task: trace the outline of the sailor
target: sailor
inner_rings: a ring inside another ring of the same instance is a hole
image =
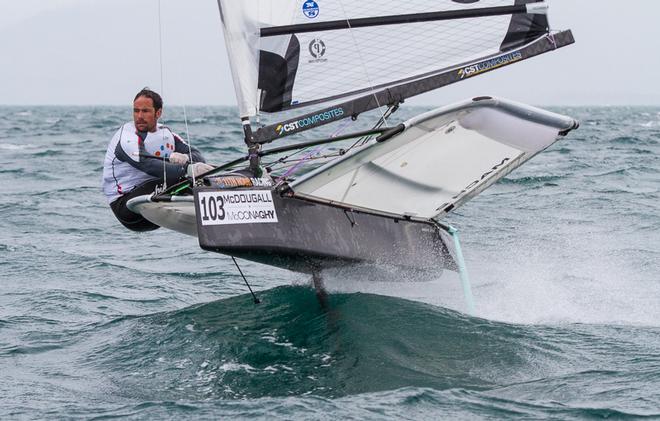
[[[127,228],[134,231],[150,231],[160,227],[145,219],[142,215],[134,213],[125,206],[128,200],[137,196],[151,193],[165,181],[170,186],[186,176],[196,176],[214,168],[207,164],[198,150],[190,146],[168,128],[158,123],[162,113],[163,102],[159,94],[145,87],[135,97],[133,104],[133,122],[127,122],[117,131],[110,142],[105,156],[103,174],[103,189],[112,210],[118,220]]]

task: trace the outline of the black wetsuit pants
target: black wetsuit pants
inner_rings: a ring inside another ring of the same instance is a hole
[[[128,193],[123,195],[109,204],[113,212],[120,223],[130,230],[139,232],[150,231],[160,228],[159,226],[145,219],[142,215],[134,213],[126,207],[126,203],[131,199],[138,196],[153,193],[157,185],[161,184],[160,180],[151,180],[136,187]]]

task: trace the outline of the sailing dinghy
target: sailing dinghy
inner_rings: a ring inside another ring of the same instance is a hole
[[[449,227],[439,219],[466,202],[579,125],[571,118],[498,98],[480,97],[430,111],[396,125],[389,125],[388,118],[408,98],[563,47],[574,42],[571,31],[550,32],[545,1],[528,0],[455,0],[363,1],[356,3],[339,0],[218,0],[248,154],[199,177],[130,201],[128,207],[160,226],[197,237],[203,249],[315,275],[325,268],[352,263],[385,264],[410,270],[457,270],[461,260]],[[357,117],[370,110],[381,110],[381,116],[374,128],[267,149],[264,145],[298,133]],[[269,113],[277,122],[252,128],[261,113]],[[293,117],[277,118],[303,108],[308,111]],[[333,158],[320,165],[312,161],[320,156]],[[331,147],[339,141],[349,142],[349,147]],[[291,157],[297,154],[296,163],[291,167]]]

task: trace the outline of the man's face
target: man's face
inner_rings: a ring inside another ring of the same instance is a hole
[[[161,115],[162,109],[156,111],[154,107],[153,101],[151,98],[140,96],[134,101],[133,110],[134,123],[137,130],[143,132],[156,132],[157,122]]]

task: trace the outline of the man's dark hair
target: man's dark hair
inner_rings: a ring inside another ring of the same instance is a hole
[[[152,99],[153,104],[156,111],[162,109],[163,103],[161,96],[147,87],[145,87],[135,96],[134,101],[143,96]]]

